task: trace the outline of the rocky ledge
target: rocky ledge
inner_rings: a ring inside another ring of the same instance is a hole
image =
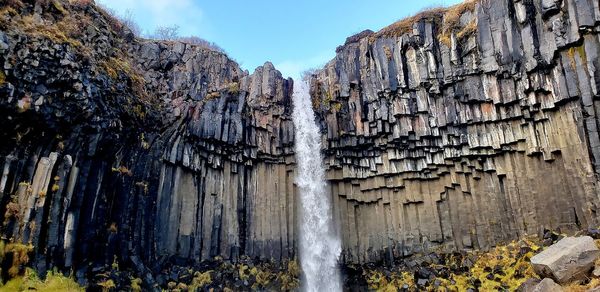
[[[191,265],[217,257],[235,262],[242,257],[280,262],[295,257],[295,226],[293,174],[293,127],[290,119],[292,80],[286,79],[268,62],[250,74],[224,54],[198,45],[175,42],[138,39],[117,20],[90,1],[15,1],[0,4],[0,122],[2,126],[0,152],[0,213],[5,214],[1,232],[6,244],[30,245],[29,264],[41,272],[55,268],[75,271],[79,280],[88,279],[114,263],[134,269],[148,285],[155,284],[155,277],[168,265]],[[22,273],[25,265],[18,262],[14,274]]]
[[[448,9],[433,9],[396,23],[376,33],[367,31],[351,38],[337,50],[337,56],[311,78],[313,97],[324,133],[326,161],[335,211],[343,238],[344,261],[358,263],[395,259],[435,248],[450,251],[468,249],[485,249],[526,235],[541,234],[545,228],[572,232],[598,224],[600,140],[597,114],[600,78],[600,11],[598,1],[534,1],[482,0],[468,1]]]

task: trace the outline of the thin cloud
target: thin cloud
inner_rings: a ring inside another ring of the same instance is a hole
[[[146,33],[152,33],[155,28],[159,26],[171,26],[175,25],[179,26],[181,35],[199,35],[204,37],[209,32],[206,25],[199,25],[204,22],[204,14],[201,8],[192,0],[98,0],[99,3],[108,7],[122,14],[127,11],[131,12],[134,18],[144,29]]]

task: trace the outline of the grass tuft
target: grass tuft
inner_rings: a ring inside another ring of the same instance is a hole
[[[411,17],[406,18],[398,21],[388,26],[377,32],[371,36],[372,40],[379,37],[393,37],[402,35],[411,32],[415,23],[422,21],[439,22],[443,16],[447,8],[439,7],[434,7],[422,11]]]
[[[41,280],[35,271],[31,269],[27,269],[24,275],[19,277],[14,278],[7,282],[4,286],[0,287],[0,292],[27,291],[61,292],[76,292],[85,291],[85,288],[80,286],[71,278],[67,277],[60,273],[51,271],[47,272],[45,279]]]
[[[480,0],[468,0],[460,4],[451,7],[446,10],[443,20],[440,34],[438,37],[441,43],[442,43],[449,47],[451,46],[451,36],[454,32],[457,38],[460,42],[469,36],[473,35],[477,29],[477,24],[475,18],[465,26],[462,26],[460,20],[461,16],[468,12],[474,12],[477,4]]]
[[[477,29],[475,20],[462,28],[460,21],[461,16],[468,12],[473,12],[477,4],[480,0],[466,0],[465,2],[449,7],[435,7],[424,10],[411,17],[400,20],[384,28],[375,34],[371,35],[370,40],[372,41],[380,37],[394,37],[403,35],[411,32],[415,24],[421,21],[424,21],[438,24],[441,29],[439,37],[439,41],[449,46],[452,33],[457,33],[457,37],[461,40],[473,34]]]

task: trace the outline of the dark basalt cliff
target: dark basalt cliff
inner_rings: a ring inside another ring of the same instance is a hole
[[[290,116],[293,81],[285,78],[268,62],[250,75],[222,53],[191,44],[140,39],[88,1],[11,1],[0,2],[0,214],[4,214],[1,235],[6,242],[33,244],[31,264],[41,271],[53,268],[76,271],[80,279],[117,260],[144,276],[148,284],[168,263],[191,264],[218,257],[234,261],[244,258],[279,261],[296,257],[297,201],[294,183],[293,127]],[[597,114],[600,80],[600,9],[597,0],[535,1],[486,0],[425,12],[375,33],[368,31],[348,39],[331,62],[311,77],[314,104],[324,133],[326,165],[346,263],[362,263],[399,258],[440,246],[444,251],[486,247],[527,234],[537,234],[545,228],[573,231],[597,224],[600,142]]]
[[[117,260],[135,265],[139,272],[149,268],[156,273],[170,258],[197,262],[218,256],[235,260],[241,255],[266,259],[294,258],[295,225],[293,179],[293,126],[290,120],[292,81],[284,78],[269,62],[249,75],[223,53],[184,43],[135,39],[129,31],[92,4],[53,1],[17,2],[11,6],[4,3],[1,10],[0,53],[0,101],[2,174],[0,184],[0,213],[5,214],[2,237],[11,242],[31,243],[34,247],[33,266],[42,271],[53,267],[72,268],[84,273]]]
[[[445,250],[488,247],[529,234],[539,234],[545,228],[560,228],[564,233],[598,224],[600,140],[597,115],[600,79],[600,13],[598,1],[528,1],[484,0],[467,2],[449,9],[427,11],[413,18],[396,23],[375,34],[367,32],[351,38],[338,51],[337,57],[312,77],[314,104],[318,107],[327,142],[325,149],[329,180],[343,237],[344,260],[348,262],[365,262],[408,255],[438,246]]]

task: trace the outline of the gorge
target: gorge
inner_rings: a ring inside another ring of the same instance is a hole
[[[107,273],[115,265],[142,279],[145,288],[166,289],[171,282],[193,281],[186,266],[214,271],[220,265],[234,265],[235,277],[221,286],[204,284],[221,292],[225,287],[243,290],[246,272],[259,288],[266,288],[259,266],[291,266],[303,254],[312,260],[300,262],[306,276],[337,278],[310,265],[312,261],[334,266],[338,248],[340,266],[378,265],[388,267],[407,265],[409,258],[424,255],[486,249],[530,235],[542,235],[549,230],[571,233],[598,226],[600,141],[598,113],[600,109],[600,3],[594,0],[473,0],[452,7],[427,10],[376,32],[365,31],[348,38],[337,50],[335,58],[308,76],[311,105],[302,82],[284,78],[269,61],[250,74],[222,52],[189,43],[136,38],[125,26],[90,1],[50,1],[16,0],[0,2],[0,212],[4,216],[1,242],[27,250],[27,263],[19,263],[15,252],[2,260],[2,279],[7,279],[12,264],[16,275],[31,266],[41,274],[51,270],[70,271],[82,284],[94,284],[97,274]],[[331,232],[309,234],[306,230],[321,224],[334,226]],[[306,218],[305,208],[310,204],[323,218]],[[270,281],[283,284],[289,275],[282,272]],[[330,200],[331,208],[312,199],[320,196]],[[304,245],[309,242],[323,249],[319,252]],[[294,113],[296,102],[304,114]]]

